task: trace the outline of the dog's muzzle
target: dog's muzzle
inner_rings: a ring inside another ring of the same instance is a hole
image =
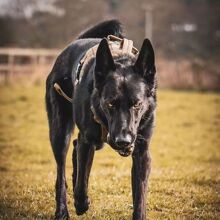
[[[127,157],[131,155],[134,149],[134,143],[133,143],[128,146],[126,146],[120,147],[111,140],[110,137],[109,133],[108,132],[107,139],[107,143],[117,152],[118,152],[120,156]]]

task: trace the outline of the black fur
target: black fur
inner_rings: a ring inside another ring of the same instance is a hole
[[[89,176],[93,160],[95,150],[100,149],[103,145],[101,125],[94,118],[94,114],[105,127],[108,132],[108,144],[122,156],[127,156],[132,155],[133,162],[132,171],[132,186],[134,210],[133,213],[133,220],[146,219],[146,201],[145,196],[150,167],[149,143],[152,133],[154,118],[154,112],[156,105],[156,85],[154,52],[151,44],[149,40],[144,40],[139,56],[135,58],[128,55],[113,58],[109,49],[107,41],[104,37],[111,34],[121,37],[123,36],[120,23],[115,20],[111,20],[97,25],[80,35],[78,39],[67,47],[58,57],[52,70],[47,79],[46,86],[46,105],[47,109],[50,133],[50,139],[57,166],[56,195],[56,208],[55,219],[69,218],[66,200],[66,182],[65,171],[66,155],[68,150],[70,138],[76,123],[79,130],[78,140],[74,140],[73,161],[73,176],[74,204],[78,215],[85,213],[89,207],[89,201],[87,193]],[[78,63],[88,49],[97,44],[99,44],[96,56],[86,67],[81,81],[76,87],[74,84],[76,77],[76,71]],[[59,83],[63,89],[68,95],[73,97],[73,103],[71,104],[57,93],[52,86],[55,82]],[[90,111],[92,106],[94,112]]]
[[[105,21],[94,26],[89,29],[78,36],[78,39],[93,38],[104,38],[108,36],[109,35],[113,35],[117,36],[121,38],[123,38],[121,23],[117,20],[108,20],[110,21]]]

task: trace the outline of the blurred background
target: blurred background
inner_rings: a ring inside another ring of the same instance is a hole
[[[150,38],[154,44],[157,56],[157,66],[159,78],[159,84],[161,88],[167,87],[176,88],[194,88],[204,90],[220,90],[220,1],[216,0],[166,0],[162,1],[158,0],[98,0],[94,1],[82,0],[0,0],[0,48],[0,69],[1,81],[6,81],[14,75],[18,76],[22,73],[35,73],[43,75],[49,72],[51,64],[61,49],[62,49],[76,37],[83,29],[103,20],[117,18],[122,22],[127,38],[134,40],[136,46],[140,48],[142,42],[145,37]],[[15,50],[5,48],[29,48],[29,50],[13,49]],[[28,68],[29,63],[33,65]]]
[[[72,42],[81,31],[103,20],[115,18],[119,19],[123,26],[126,37],[133,40],[136,47],[140,48],[144,38],[150,38],[155,48],[158,79],[158,103],[155,130],[150,147],[152,158],[152,169],[149,182],[147,206],[147,215],[149,220],[180,219],[200,219],[219,220],[220,211],[220,92],[220,0],[82,0],[0,0],[0,219],[9,220],[49,220],[54,219],[55,205],[55,195],[54,186],[56,178],[56,166],[49,141],[47,117],[45,107],[45,79],[51,70],[56,57],[68,44]],[[83,220],[107,220],[131,219],[132,211],[132,200],[130,178],[131,158],[122,158],[107,145],[102,150],[96,152],[89,185],[89,195],[91,199],[91,206],[88,213],[79,218]],[[71,219],[78,219],[73,206],[72,171],[72,164],[71,157],[72,145],[71,143],[67,159],[66,173],[68,186],[67,198],[69,211]],[[73,138],[78,134],[76,129]]]

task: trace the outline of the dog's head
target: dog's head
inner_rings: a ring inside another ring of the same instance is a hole
[[[131,154],[133,150],[135,140],[137,136],[138,130],[141,120],[150,110],[154,95],[155,83],[155,60],[153,48],[149,40],[145,39],[137,59],[129,57],[125,55],[114,61],[109,48],[107,40],[103,39],[100,43],[97,51],[95,68],[94,73],[94,86],[96,91],[99,95],[99,106],[105,118],[107,129],[108,127],[108,142],[112,148],[119,152],[120,155],[127,156]]]

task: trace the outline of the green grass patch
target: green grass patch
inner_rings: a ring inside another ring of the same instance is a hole
[[[151,146],[152,164],[152,170],[149,182],[148,202],[147,214],[149,219],[219,219],[220,213],[220,113],[220,94],[214,93],[159,91],[156,127]],[[0,219],[8,220],[25,219],[52,219],[55,211],[54,188],[56,173],[56,168],[48,138],[48,128],[44,103],[44,86],[39,85],[34,87],[16,86],[7,86],[0,87]],[[77,218],[83,220],[93,219],[98,220],[108,219],[112,220],[131,219],[132,207],[130,179],[131,158],[122,158],[107,145],[103,150],[96,152],[89,185],[89,194],[92,202],[90,210],[85,215]],[[77,219],[73,206],[71,177],[72,173],[71,153],[72,149],[72,144],[69,150],[67,166],[68,198],[68,203],[71,219]]]

